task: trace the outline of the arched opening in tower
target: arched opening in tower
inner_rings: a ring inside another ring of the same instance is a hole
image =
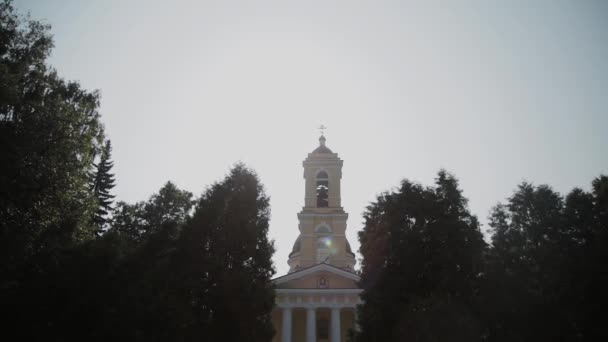
[[[317,174],[316,191],[317,203],[317,207],[323,208],[329,206],[328,196],[329,188],[329,181],[327,173],[325,171],[321,171]]]

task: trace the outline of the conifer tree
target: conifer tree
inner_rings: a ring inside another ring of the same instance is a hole
[[[274,270],[271,259],[274,249],[273,244],[267,237],[270,214],[269,201],[256,174],[241,164],[237,164],[226,178],[210,187],[198,202],[193,218],[183,231],[177,249],[173,269],[174,278],[172,288],[178,290],[171,297],[176,299],[173,312],[180,313],[179,331],[181,335],[178,339],[191,340],[269,341],[273,335],[271,312],[274,305],[274,292],[271,281]]]
[[[487,269],[487,284],[483,291],[485,304],[483,308],[488,341],[533,341],[592,341],[607,340],[608,334],[599,319],[608,302],[605,288],[608,284],[607,268],[608,218],[608,177],[600,176],[593,181],[591,193],[575,188],[564,197],[547,185],[520,184],[507,203],[498,205],[492,210],[489,225],[493,228],[492,245],[489,255]]]
[[[467,203],[454,177],[442,170],[438,174],[435,187],[426,187],[404,180],[399,190],[382,194],[367,209],[364,215],[365,225],[359,236],[361,242],[363,299],[364,303],[359,309],[359,325],[361,330],[355,337],[357,341],[469,341],[479,339],[480,329],[474,303],[479,284],[485,246],[476,217],[470,214]]]
[[[96,227],[96,234],[99,236],[102,232],[108,228],[108,216],[112,208],[113,199],[115,196],[110,193],[111,189],[115,187],[115,181],[114,174],[110,173],[113,167],[113,162],[111,159],[111,153],[112,149],[110,140],[107,139],[101,150],[101,154],[99,162],[94,165],[96,169],[95,170],[92,189],[96,199],[97,199],[98,207],[93,217],[93,222]]]

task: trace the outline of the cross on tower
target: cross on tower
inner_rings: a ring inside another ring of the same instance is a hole
[[[328,128],[326,126],[322,125],[321,124],[318,128],[320,131],[322,135],[324,135],[324,131]]]

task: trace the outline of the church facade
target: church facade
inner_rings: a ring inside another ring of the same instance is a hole
[[[273,341],[282,342],[345,342],[349,330],[355,328],[356,307],[360,302],[359,276],[354,272],[355,256],[345,236],[348,215],[341,206],[340,184],[341,180],[343,161],[325,145],[326,140],[323,135],[319,139],[320,145],[303,161],[305,184],[305,204],[298,216],[300,233],[295,242],[288,259],[289,271],[286,275],[273,279],[276,289],[276,303],[272,318],[276,333]]]

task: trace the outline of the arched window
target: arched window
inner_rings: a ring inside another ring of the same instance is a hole
[[[324,171],[317,172],[316,187],[317,207],[323,208],[324,207],[328,207],[329,203],[328,204],[329,181],[328,174]]]
[[[326,277],[324,276],[323,276],[319,278],[318,283],[318,288],[328,288],[328,281]]]
[[[332,241],[331,237],[325,236],[326,237],[321,237],[317,239],[317,263],[321,263],[325,262],[329,258],[331,250],[332,242]]]
[[[327,172],[322,170],[317,173],[317,178],[321,178],[325,179],[329,178]]]
[[[317,244],[316,253],[316,257],[318,264],[327,261],[331,253],[332,245],[332,231],[330,226],[326,223],[322,222],[314,229],[314,233],[316,237]]]
[[[325,223],[322,223],[315,228],[315,234],[319,236],[325,236],[330,235],[330,234],[332,231],[330,227]]]

